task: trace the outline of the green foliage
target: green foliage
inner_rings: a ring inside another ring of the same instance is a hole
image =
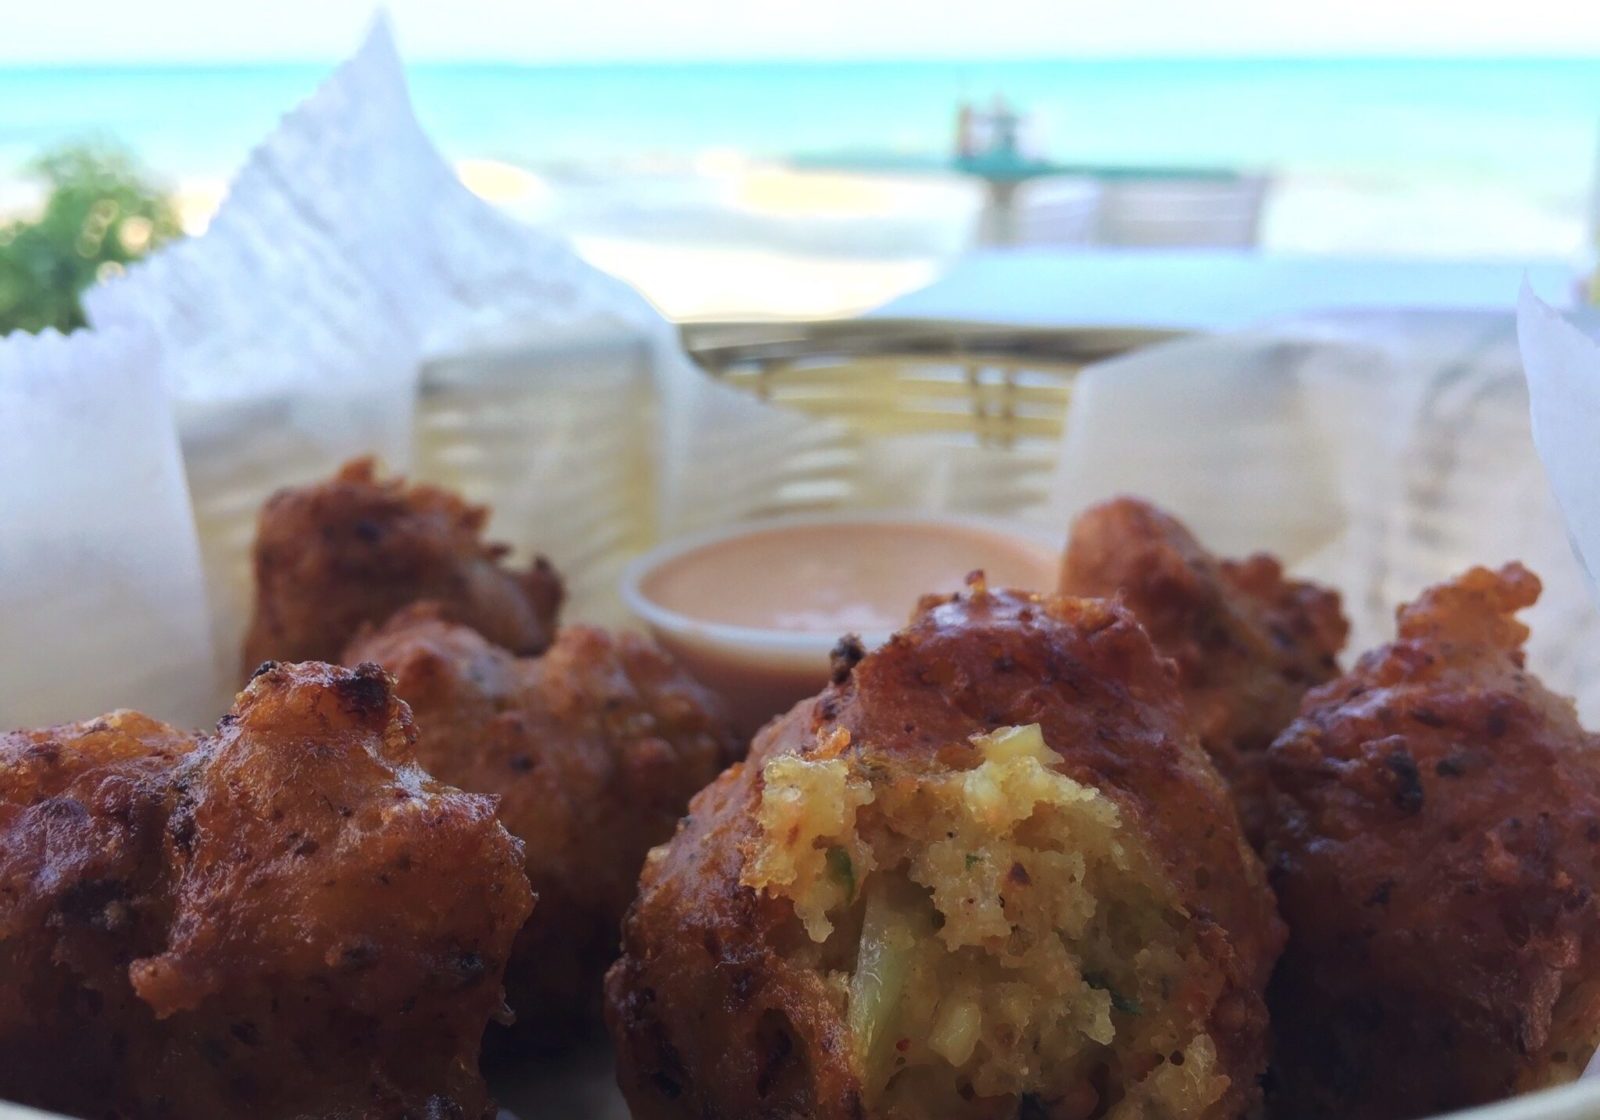
[[[49,192],[42,212],[35,218],[0,222],[0,335],[16,329],[36,331],[51,327],[66,331],[85,323],[78,295],[98,278],[112,274],[181,232],[175,206],[151,183],[131,152],[115,145],[99,142],[68,145],[46,152],[29,166],[29,174],[41,180]]]

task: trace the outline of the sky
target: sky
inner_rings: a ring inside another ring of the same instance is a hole
[[[579,0],[392,0],[389,6],[403,51],[410,60],[485,60],[543,62],[781,58],[930,58],[1119,56],[1540,55],[1600,57],[1600,6],[1582,0],[1170,0]],[[373,0],[284,0],[232,3],[213,0],[0,0],[0,65],[108,62],[331,60],[350,53],[373,16]]]

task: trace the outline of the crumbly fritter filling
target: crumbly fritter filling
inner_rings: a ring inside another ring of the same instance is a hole
[[[849,1029],[853,1061],[868,1102],[882,1115],[1034,1115],[1059,1120],[1193,1115],[1221,1096],[1229,1082],[1216,1071],[1216,1052],[1184,977],[1195,948],[1186,915],[1169,880],[1111,797],[1056,771],[1060,761],[1036,726],[1003,728],[919,762],[884,757],[836,730],[808,756],[783,755],[766,763],[757,839],[748,854],[743,883],[791,902],[806,935],[796,952],[828,976]]]

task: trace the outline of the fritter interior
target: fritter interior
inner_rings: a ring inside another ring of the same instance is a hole
[[[962,1098],[1030,1099],[1050,1117],[1177,1115],[1220,1098],[1229,1081],[1216,1070],[1216,1048],[1184,1006],[1182,977],[1196,949],[1188,920],[1164,871],[1109,797],[1053,769],[1061,762],[1034,724],[975,736],[969,765],[859,767],[846,757],[774,759],[764,768],[758,839],[742,882],[793,903],[811,941],[800,954],[842,989],[851,1053],[869,1105],[891,1115],[988,1116],[988,1102],[952,1108]],[[1131,1087],[1113,1108],[1102,1112],[1096,1083]]]

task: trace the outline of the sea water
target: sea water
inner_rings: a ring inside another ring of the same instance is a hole
[[[910,260],[944,259],[967,242],[980,191],[942,168],[953,149],[957,106],[964,100],[983,106],[999,95],[1027,115],[1029,144],[1054,160],[1078,164],[1209,165],[1269,171],[1275,176],[1262,238],[1271,248],[1459,254],[1572,255],[1586,242],[1600,113],[1600,60],[1388,60],[835,62],[530,65],[417,63],[408,68],[420,119],[450,158],[495,160],[528,169],[540,189],[502,200],[525,217],[607,250],[669,244]],[[126,141],[170,184],[225,179],[283,112],[311,91],[328,70],[323,64],[0,68],[0,210],[25,192],[24,164],[47,145],[100,133]],[[893,192],[823,191],[815,183],[751,177],[750,169],[789,166],[900,174]],[[662,256],[649,266],[670,276],[677,261]]]
[[[955,108],[963,98],[983,103],[999,93],[1033,117],[1039,142],[1055,159],[1074,162],[1219,163],[1371,175],[1423,173],[1514,181],[1558,195],[1581,194],[1591,170],[1600,105],[1600,61],[1384,60],[894,62],[575,65],[414,64],[410,69],[417,109],[440,143],[453,155],[494,157],[528,165],[583,164],[730,149],[761,156],[944,156],[952,146]],[[152,164],[175,177],[223,172],[327,71],[323,65],[50,67],[0,68],[0,171],[12,171],[41,146],[94,132],[112,133],[138,147]]]

